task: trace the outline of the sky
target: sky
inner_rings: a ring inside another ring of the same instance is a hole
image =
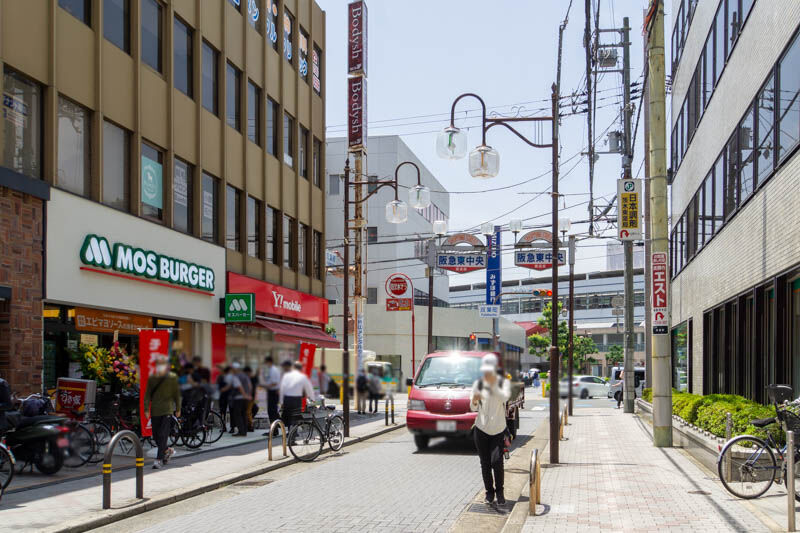
[[[449,232],[474,230],[482,223],[507,224],[511,218],[524,219],[525,231],[551,222],[551,149],[531,148],[502,127],[489,131],[486,142],[500,153],[500,174],[489,181],[470,177],[466,160],[447,161],[437,158],[434,147],[437,133],[448,124],[451,104],[460,93],[473,92],[483,97],[490,112],[503,116],[550,115],[550,94],[556,76],[558,29],[567,12],[570,0],[368,0],[368,135],[399,135],[451,194]],[[588,219],[588,161],[579,154],[587,148],[586,113],[572,114],[587,107],[573,102],[585,101],[585,92],[584,1],[573,0],[563,40],[561,96],[576,95],[562,100],[560,135],[560,201],[561,215],[576,221]],[[326,13],[326,116],[328,137],[346,136],[347,30],[347,0],[316,0]],[[590,0],[599,9],[600,29],[621,28],[626,15],[631,27],[631,80],[641,85],[644,61],[642,23],[646,0]],[[604,131],[621,130],[622,75],[608,72],[598,77],[596,132],[596,151],[606,150]],[[602,154],[595,166],[595,205],[606,205],[616,192],[616,180],[621,176],[621,156]],[[578,242],[576,273],[604,270],[606,239],[585,239]],[[469,128],[469,150],[480,143],[479,103],[473,99],[462,99],[456,109],[456,126]],[[513,266],[512,249],[505,248],[502,274],[504,281],[547,274]],[[643,177],[643,115],[634,147],[633,177]],[[549,144],[550,126],[537,127],[532,123],[519,128],[523,134]],[[450,285],[485,282],[485,272],[450,275]],[[573,224],[570,233],[586,237],[587,224]],[[618,33],[601,33],[601,43],[619,42]],[[513,233],[503,233],[503,246],[514,244]],[[601,235],[616,234],[606,223],[600,223]],[[632,118],[635,124],[639,98]]]

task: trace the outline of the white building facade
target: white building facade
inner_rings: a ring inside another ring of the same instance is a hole
[[[671,312],[673,348],[673,387],[684,375],[690,390],[696,393],[734,393],[765,402],[764,388],[769,383],[789,383],[800,388],[800,187],[800,157],[796,156],[800,131],[800,3],[794,0],[673,0],[672,125],[671,249]]]

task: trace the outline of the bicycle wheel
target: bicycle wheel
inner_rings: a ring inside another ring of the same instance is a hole
[[[216,442],[221,438],[225,431],[225,425],[222,416],[217,412],[212,410],[208,412],[205,422],[206,433],[206,443],[210,444]]]
[[[170,431],[168,441],[168,446],[173,447],[182,440],[182,431],[183,431],[181,423],[176,416],[172,416],[170,419]]]
[[[198,420],[196,427],[185,429],[182,435],[183,444],[190,449],[196,449],[201,447],[206,441],[207,433],[204,425],[200,424]]]
[[[64,453],[64,466],[71,468],[75,468],[83,466],[91,459],[95,452],[95,441],[91,432],[83,424],[73,426],[67,435],[68,445]]]
[[[329,446],[333,452],[339,451],[343,447],[344,441],[344,426],[343,419],[340,415],[335,415],[328,420],[326,427],[327,438]]]
[[[305,462],[310,462],[320,455],[323,445],[322,433],[316,425],[309,421],[304,420],[292,426],[288,436],[288,444],[292,454],[297,460]]]
[[[9,484],[14,475],[14,465],[11,454],[5,447],[0,446],[0,492],[2,492]]]
[[[718,459],[718,474],[723,485],[732,495],[745,499],[752,499],[761,496],[769,489],[778,473],[774,453],[763,440],[749,435],[741,435],[729,441],[722,450]]]
[[[97,463],[103,460],[104,455],[108,444],[112,437],[112,433],[109,427],[103,422],[96,421],[84,424],[93,435],[95,443],[94,453],[89,460],[89,463]]]

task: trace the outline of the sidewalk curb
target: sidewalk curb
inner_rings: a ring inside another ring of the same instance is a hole
[[[175,491],[157,497],[151,500],[145,499],[144,503],[138,503],[120,510],[113,510],[100,511],[106,514],[87,521],[68,523],[59,527],[46,530],[52,533],[80,533],[101,527],[150,511],[176,503],[230,485],[273,471],[298,462],[292,456],[273,464],[247,471],[231,474],[213,482],[200,485],[185,491]],[[353,437],[348,441],[344,443],[344,447],[354,445],[407,426],[403,423],[387,427],[359,437]],[[331,449],[327,448],[321,453],[325,454],[329,453]]]

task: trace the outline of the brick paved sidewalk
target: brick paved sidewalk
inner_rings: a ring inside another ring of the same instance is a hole
[[[767,527],[740,502],[727,493],[680,450],[655,448],[638,417],[607,409],[578,409],[570,420],[560,447],[560,464],[542,469],[542,498],[544,515],[527,517],[523,531],[556,531],[560,532],[583,531],[685,531],[689,532],[722,531],[770,531]],[[549,457],[546,449],[543,457]]]

